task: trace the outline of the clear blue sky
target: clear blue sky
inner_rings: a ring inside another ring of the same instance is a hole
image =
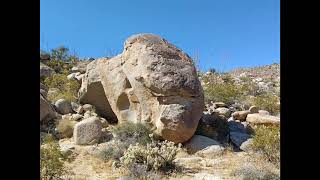
[[[198,55],[200,60],[200,68],[204,71],[211,67],[221,71],[229,70],[236,67],[249,67],[276,63],[280,63],[280,0],[112,0],[40,0],[40,47],[45,50],[64,45],[82,57],[101,57],[121,53],[125,39],[133,34],[146,32],[160,35],[183,50],[192,57]]]

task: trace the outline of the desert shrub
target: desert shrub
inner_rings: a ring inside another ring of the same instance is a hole
[[[272,172],[271,170],[267,168],[263,168],[256,166],[249,164],[251,165],[245,165],[241,167],[233,172],[233,175],[237,176],[238,179],[247,180],[280,180],[280,178],[279,173]]]
[[[67,75],[63,74],[55,74],[50,77],[48,77],[42,82],[49,88],[57,88],[61,91],[54,97],[49,97],[52,98],[48,100],[55,101],[62,98],[70,101],[74,101],[77,97],[77,93],[79,88],[80,88],[80,84],[75,80],[69,80],[67,79]]]
[[[122,142],[116,140],[111,144],[102,149],[97,155],[97,157],[101,159],[106,161],[108,160],[112,160],[119,161],[128,147],[128,145]]]
[[[280,160],[280,129],[279,125],[273,125],[271,126],[259,126],[255,128],[255,132],[252,143],[250,146],[251,149],[255,151],[261,153],[265,159],[278,166],[279,166]]]
[[[62,120],[58,122],[57,129],[58,132],[64,137],[72,137],[73,133],[73,131],[74,127],[77,122],[76,121],[72,121],[68,119],[62,119]]]
[[[273,95],[269,93],[259,96],[255,97],[255,99],[253,101],[254,105],[259,107],[261,109],[266,110],[271,113],[269,114],[275,115],[280,112],[280,107],[277,103],[278,101],[278,97]]]
[[[241,98],[244,92],[242,88],[233,84],[223,83],[219,83],[215,84],[211,84],[206,88],[204,90],[205,96],[205,100],[208,101],[212,101],[216,102],[220,101],[225,103],[229,105],[232,104]]]
[[[67,160],[67,157],[61,153],[58,143],[55,141],[51,135],[49,135],[44,138],[44,144],[40,149],[40,173],[41,179],[61,179],[61,176],[68,174],[68,170],[66,169],[64,165],[64,161]]]
[[[149,126],[142,123],[137,123],[127,122],[118,125],[112,128],[111,131],[115,136],[115,138],[120,140],[121,141],[126,141],[131,143],[129,144],[133,144],[138,143],[142,145],[146,145],[147,143],[151,142],[151,137],[150,139],[149,134],[152,134],[152,132]]]
[[[51,50],[51,57],[53,60],[66,61],[70,61],[69,54],[69,49],[63,46],[61,46],[57,48]]]
[[[60,73],[68,74],[72,67],[73,67],[72,64],[68,64],[63,61],[54,59],[51,60],[47,62],[46,61],[46,65],[53,69],[55,72]]]
[[[154,171],[169,172],[175,168],[174,160],[178,152],[181,148],[181,143],[177,146],[172,142],[166,140],[161,142],[159,141],[153,141],[145,147],[138,144],[134,145],[130,145],[123,157],[120,158],[120,164],[121,166],[129,169],[135,166],[140,165],[144,166],[146,171]]]

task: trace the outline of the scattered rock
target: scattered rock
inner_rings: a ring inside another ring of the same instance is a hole
[[[43,79],[49,77],[51,77],[54,73],[55,75],[55,71],[53,69],[42,63],[40,63],[40,78]]]
[[[256,106],[251,106],[249,109],[250,113],[258,113],[259,112],[259,108]]]
[[[258,113],[264,115],[270,115],[270,113],[268,111],[264,110],[259,110]]]
[[[264,125],[279,124],[280,122],[280,118],[275,116],[268,115],[264,115],[256,113],[254,114],[248,114],[247,118],[246,119],[247,122],[251,124],[258,125]]]
[[[100,120],[96,117],[90,117],[92,118],[85,119],[75,125],[73,134],[74,138],[75,144],[82,145],[88,145],[98,143],[99,139],[101,135],[102,125]]]
[[[71,106],[73,111],[78,113],[77,111],[78,109],[81,105],[77,104],[79,103],[71,102]],[[81,113],[79,113],[79,114],[80,114]]]
[[[220,155],[224,152],[225,148],[223,146],[219,145],[213,145],[209,146],[197,152],[196,154],[202,157],[208,157],[206,158],[218,155]]]
[[[89,111],[93,111],[94,108],[93,107],[91,104],[85,104],[81,107],[83,107],[83,109],[85,112]]]
[[[216,103],[212,103],[214,108],[218,108],[227,107],[227,105],[225,103],[221,102],[214,102]]]
[[[185,143],[185,146],[188,152],[191,153],[196,153],[196,152],[204,149],[208,147],[213,145],[217,145],[220,146],[220,143],[210,138],[204,136],[198,135],[194,135],[190,140]]]
[[[223,143],[228,141],[228,126],[227,121],[225,117],[218,114],[219,113],[214,113],[212,114],[203,114],[203,115],[199,121],[197,129],[195,133],[196,134],[208,137]]]
[[[248,139],[241,144],[240,149],[246,152],[249,152],[251,150],[250,146],[252,143],[253,140],[254,139],[250,138]]]
[[[74,112],[72,111],[72,107],[70,102],[64,99],[60,99],[56,101],[55,104],[55,105],[57,112],[63,115],[66,114]]]
[[[40,95],[40,121],[47,120],[49,120],[55,118],[55,111],[51,104],[52,103],[49,103],[45,97],[41,94]]]
[[[242,143],[246,141],[247,139],[251,138],[251,136],[248,132],[244,124],[231,120],[229,122],[228,120],[228,125],[230,133],[230,139],[233,144],[237,147],[240,147]]]
[[[233,113],[232,112],[232,117],[236,120],[245,121],[247,116],[250,112],[251,111],[246,110],[244,111],[237,111]]]
[[[74,121],[79,121],[84,117],[80,114],[72,114],[71,120],[72,119]]]
[[[220,108],[215,109],[219,114],[225,116],[223,117],[229,118],[231,114],[231,112],[228,108],[222,107],[218,107]]]

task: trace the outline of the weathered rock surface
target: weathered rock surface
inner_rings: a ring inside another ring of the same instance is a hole
[[[100,65],[97,65],[104,91],[112,109],[120,123],[128,121],[148,123],[156,127],[156,133],[165,139],[175,142],[184,142],[190,139],[196,130],[199,120],[202,114],[203,102],[203,91],[194,66],[190,57],[174,46],[158,36],[150,34],[139,34],[130,37],[126,40],[123,53],[110,59],[101,59],[94,61]]]
[[[232,117],[236,120],[245,121],[247,116],[250,112],[249,110],[244,110],[246,111],[237,111],[233,113],[232,112]]]
[[[210,138],[203,136],[198,135],[194,135],[190,140],[185,143],[185,146],[188,152],[193,153],[194,153],[198,151],[202,150],[210,146],[211,146],[215,145],[220,146],[220,143]]]
[[[55,104],[55,105],[57,112],[63,115],[66,114],[71,113],[73,112],[72,107],[70,102],[64,99],[60,99],[56,101]]]
[[[254,114],[248,114],[246,120],[248,123],[258,125],[267,125],[276,124],[280,124],[280,118],[275,116],[267,115],[265,115],[256,113]]]
[[[220,142],[227,142],[228,140],[228,131],[229,133],[227,121],[225,117],[218,114],[219,113],[214,113],[212,114],[203,114],[198,124],[197,130],[196,130],[195,134],[201,135],[204,136],[211,138]]]
[[[53,75],[55,73],[53,69],[42,63],[40,63],[40,78],[44,78],[49,77]]]
[[[239,122],[233,121],[235,120],[230,120],[229,122],[228,120],[228,125],[230,133],[230,139],[233,144],[237,147],[239,148],[243,142],[244,142],[248,139],[251,138],[251,135],[249,134],[247,129],[244,124],[243,124]]]
[[[54,118],[55,116],[55,111],[50,102],[48,102],[46,98],[41,94],[40,95],[40,121],[44,120],[48,120]]]
[[[73,134],[74,138],[75,144],[82,145],[88,145],[98,143],[101,136],[102,131],[102,125],[100,120],[96,117],[91,117],[87,119],[85,119],[75,125]]]
[[[222,107],[220,107],[214,110],[216,111],[221,115],[222,115],[227,118],[229,118],[231,114],[231,112],[228,108]]]
[[[96,112],[101,116],[105,118],[110,122],[117,122],[117,118],[110,106],[107,98],[104,91],[103,87],[101,83],[101,79],[99,73],[96,68],[98,63],[99,63],[99,60],[95,60],[93,61],[87,65],[87,69],[85,74],[82,79],[82,83],[81,87],[79,91],[79,97],[80,103],[84,104],[89,103],[87,104],[91,104],[96,107]]]

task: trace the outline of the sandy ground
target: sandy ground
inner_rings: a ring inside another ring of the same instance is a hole
[[[242,166],[250,161],[250,156],[245,152],[235,152],[227,151],[221,155],[217,155],[210,157],[201,157],[196,155],[192,155],[182,152],[177,155],[176,164],[182,167],[182,172],[170,177],[164,179],[177,180],[186,180],[191,179],[198,180],[231,180],[240,179],[233,175],[234,170]],[[66,162],[66,167],[70,169],[73,174],[64,179],[81,180],[114,180],[125,175],[118,171],[114,171],[112,168],[112,161],[106,162],[91,155],[86,152],[90,146],[77,146],[73,144],[70,140],[64,140],[63,144],[71,144],[75,147],[74,152],[75,152],[75,156],[74,160],[70,162]]]

